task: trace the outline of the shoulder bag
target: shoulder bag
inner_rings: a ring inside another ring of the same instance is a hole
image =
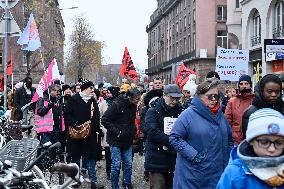
[[[71,139],[76,140],[81,140],[85,139],[89,137],[91,133],[91,119],[93,116],[93,112],[94,108],[93,103],[95,102],[92,102],[91,107],[91,116],[90,120],[89,120],[86,122],[78,126],[73,127],[69,127],[68,132]]]

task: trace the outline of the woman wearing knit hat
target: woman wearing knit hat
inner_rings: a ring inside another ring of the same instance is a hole
[[[248,120],[250,115],[257,110],[263,108],[271,108],[283,114],[284,116],[284,101],[281,99],[282,95],[282,84],[280,79],[278,76],[271,74],[267,74],[269,75],[264,76],[256,86],[255,89],[255,95],[251,106],[243,113],[242,120],[242,126],[243,134],[247,133],[246,132]],[[244,137],[245,139],[245,134]]]
[[[74,127],[79,126],[91,120],[91,126],[90,135],[83,139],[78,140],[71,138],[68,134],[67,139],[66,150],[68,154],[71,158],[71,161],[80,165],[80,159],[82,156],[83,162],[83,167],[87,169],[91,180],[91,189],[100,189],[104,187],[102,185],[98,184],[96,174],[96,161],[100,144],[97,143],[97,133],[101,133],[100,128],[100,115],[97,103],[94,97],[94,85],[91,81],[84,79],[80,79],[81,88],[81,92],[77,93],[70,98],[67,103],[64,114],[65,121],[66,127]]]
[[[231,153],[231,157],[230,161],[217,185],[217,189],[228,189],[232,188],[237,189],[255,188],[259,189],[266,188],[264,189],[273,188],[284,188],[284,121],[284,116],[279,112],[269,108],[265,108],[257,111],[250,116],[246,133],[246,138],[239,146],[234,148]]]

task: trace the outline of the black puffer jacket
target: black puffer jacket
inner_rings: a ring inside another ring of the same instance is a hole
[[[251,106],[249,106],[247,110],[243,113],[242,120],[242,131],[244,135],[244,139],[246,136],[246,132],[250,115],[259,109],[264,108],[271,108],[283,114],[284,116],[284,102],[281,98],[281,94],[277,103],[273,104],[270,103],[265,100],[261,90],[260,88],[260,84],[258,83],[255,88],[255,95]]]
[[[164,99],[160,98],[153,108],[151,108],[147,111],[145,119],[145,130],[147,134],[146,145],[145,166],[145,170],[153,172],[163,173],[174,172],[174,169],[176,157],[176,152],[170,144],[169,140],[169,136],[164,133],[164,118],[167,117],[177,118],[181,113],[183,109],[181,105],[177,105],[176,107],[172,108],[168,107],[165,103]]]
[[[131,146],[136,132],[135,122],[136,112],[136,105],[131,103],[130,102],[126,96],[122,95],[117,98],[107,110],[102,117],[101,122],[101,123],[107,130],[107,142],[111,145],[109,146],[114,146],[124,148]]]

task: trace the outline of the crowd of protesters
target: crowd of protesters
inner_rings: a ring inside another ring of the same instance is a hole
[[[9,90],[8,99],[9,119],[34,125],[34,132],[42,144],[49,142],[54,143],[59,141],[62,145],[58,152],[61,161],[74,162],[86,169],[91,183],[91,188],[105,188],[96,177],[96,165],[104,157],[106,162],[105,173],[106,178],[111,181],[112,189],[120,189],[119,177],[122,166],[123,177],[121,185],[125,189],[132,188],[132,162],[135,153],[145,156],[144,169],[144,179],[148,182],[151,189],[224,188],[257,188],[284,187],[283,170],[284,154],[284,75],[267,74],[253,87],[250,76],[242,75],[237,83],[227,84],[221,81],[218,73],[211,71],[207,75],[205,80],[197,86],[196,75],[190,75],[186,84],[181,88],[175,84],[164,85],[162,78],[155,78],[146,86],[139,83],[134,84],[123,78],[121,86],[113,86],[109,83],[101,83],[97,85],[90,81],[82,78],[74,85],[69,85],[58,82],[53,82],[36,103],[31,102],[36,89],[32,87],[32,78],[28,77],[14,87],[14,91]],[[90,124],[89,136],[79,140],[70,136],[70,129]],[[38,167],[43,168],[47,160],[42,160]],[[61,154],[67,154],[65,159]]]

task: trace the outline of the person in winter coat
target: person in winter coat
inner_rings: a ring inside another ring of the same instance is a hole
[[[81,156],[83,161],[83,167],[87,169],[89,176],[91,180],[91,189],[100,189],[104,187],[98,183],[96,175],[96,159],[98,146],[97,139],[97,132],[100,133],[100,115],[97,103],[94,97],[94,85],[92,82],[85,79],[80,79],[81,85],[81,92],[76,93],[69,99],[65,109],[64,115],[65,121],[67,127],[75,127],[83,124],[87,122],[87,121],[91,121],[91,127],[90,134],[87,138],[79,140],[74,139],[70,138],[70,135],[67,135],[67,141],[66,148],[67,154],[71,157],[71,161],[79,165],[80,165]]]
[[[186,83],[183,87],[183,91],[182,91],[184,95],[181,99],[181,103],[184,109],[188,108],[190,105],[192,100],[195,95],[197,87],[196,82],[196,76],[195,74],[191,74],[187,77],[189,77],[188,81]]]
[[[60,88],[57,84],[53,84],[44,92],[44,96],[38,100],[37,105],[35,117],[35,130],[39,139],[41,144],[44,144],[48,142],[54,143],[59,142],[64,143],[64,137],[63,132],[65,131],[65,127],[63,119],[62,110],[62,105],[60,101]],[[55,158],[53,155],[49,161],[47,158],[41,162],[40,167],[45,169],[52,164]],[[64,151],[64,146],[57,152],[61,155]],[[59,159],[63,161],[62,155]],[[51,154],[54,155],[56,154]]]
[[[284,102],[282,99],[282,84],[280,79],[278,76],[271,74],[267,74],[269,75],[264,76],[256,86],[255,89],[255,96],[253,100],[252,104],[244,113],[242,117],[242,125],[243,133],[246,133],[249,117],[249,116],[257,110],[263,108],[271,108],[283,114],[284,116]]]
[[[242,75],[239,79],[238,84],[239,92],[237,96],[230,99],[226,107],[225,114],[226,117],[231,127],[232,131],[233,138],[236,146],[238,144],[243,140],[243,138],[244,133],[242,131],[242,119],[243,113],[252,103],[253,97],[254,97],[251,89],[252,85],[251,77],[247,75]]]
[[[171,130],[173,124],[177,118],[183,110],[179,100],[183,96],[177,84],[169,84],[164,87],[163,97],[159,99],[155,105],[147,111],[145,119],[145,130],[147,135],[146,142],[145,166],[145,170],[150,172],[150,176],[149,174],[150,188],[153,189],[172,189],[172,182],[176,157],[176,152],[170,144],[169,139],[169,134]]]
[[[231,129],[223,113],[219,103],[220,98],[218,86],[220,82],[216,79],[209,79],[200,84],[197,88],[196,96],[194,98],[190,107],[181,114],[175,123],[171,132],[170,139],[170,143],[177,152],[176,166],[175,167],[173,189],[186,189],[190,188],[207,189],[212,189],[216,187],[217,183],[228,162],[230,151],[233,146],[233,142],[231,134]]]
[[[107,91],[106,98],[106,100],[102,101],[99,105],[100,115],[103,116],[106,111],[112,104],[114,100],[118,97],[120,93],[119,92],[120,88],[118,87],[109,87]],[[106,167],[107,180],[111,180],[110,174],[111,172],[111,156],[110,149],[109,145],[106,140],[107,136],[107,130],[102,124],[101,127],[102,131],[104,135],[104,136],[102,140],[102,145],[104,149],[105,153]]]
[[[136,88],[130,88],[124,95],[120,95],[112,104],[106,111],[102,117],[101,123],[107,130],[107,141],[110,146],[111,156],[112,161],[111,168],[111,184],[113,189],[119,189],[119,177],[121,164],[122,164],[123,176],[123,187],[126,189],[131,188],[132,162],[132,144],[134,137],[136,133],[135,120],[136,115],[137,103],[140,101],[141,95],[140,91]]]
[[[26,124],[27,124],[27,119],[28,111],[31,110],[33,111],[35,107],[34,106],[30,106],[30,107],[24,110],[22,110],[22,106],[23,107],[29,103],[30,103],[32,99],[35,92],[35,88],[33,87],[32,86],[32,78],[28,77],[27,77],[24,79],[23,86],[16,90],[14,98],[14,103],[16,107],[16,112],[19,116],[17,121],[24,119]]]
[[[248,124],[248,128],[246,134],[246,138],[239,146],[234,148],[231,153],[231,157],[229,163],[221,177],[217,186],[217,189],[249,189],[253,188],[262,189],[276,188],[283,189],[284,187],[284,135],[284,116],[280,113],[270,108],[263,108],[251,114]]]

